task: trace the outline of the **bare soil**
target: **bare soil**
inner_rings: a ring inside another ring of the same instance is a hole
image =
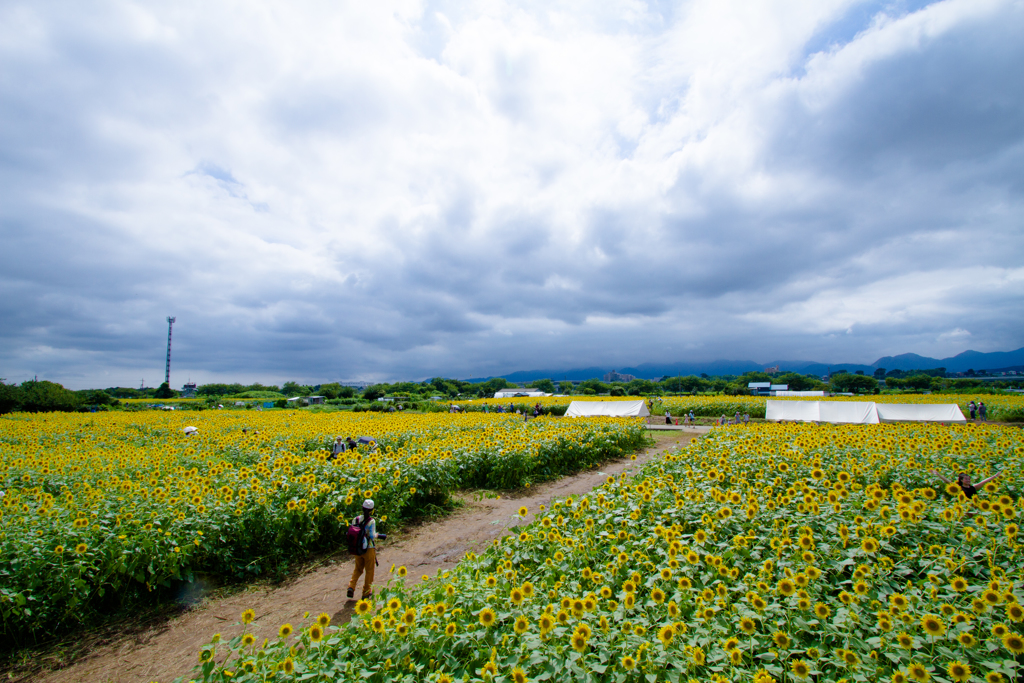
[[[332,616],[332,623],[345,623],[352,617],[355,601],[346,598],[346,590],[352,571],[352,557],[339,551],[276,585],[253,585],[225,596],[211,595],[185,611],[161,617],[112,635],[109,630],[75,647],[67,643],[52,646],[34,661],[21,662],[16,670],[4,672],[8,681],[37,681],[49,683],[147,683],[154,680],[168,683],[181,676],[188,677],[196,664],[199,650],[218,631],[226,640],[238,634],[240,614],[251,607],[257,615],[251,629],[258,639],[275,637],[280,624],[300,625],[306,612],[313,616],[325,611]],[[379,543],[376,586],[398,578],[388,573],[391,567],[405,566],[409,573],[405,581],[426,580],[458,562],[469,551],[478,552],[521,521],[515,516],[522,505],[528,507],[528,523],[541,505],[549,506],[554,498],[585,493],[602,484],[608,476],[634,470],[668,448],[685,445],[693,438],[708,432],[709,428],[695,427],[649,433],[656,443],[635,457],[610,461],[586,471],[511,494],[460,493],[461,508],[442,519],[405,528]]]

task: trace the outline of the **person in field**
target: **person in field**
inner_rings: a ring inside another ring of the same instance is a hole
[[[998,472],[991,476],[980,481],[976,484],[972,484],[970,475],[966,472],[961,472],[957,477],[956,482],[965,495],[969,498],[973,498],[979,489],[1002,474],[1002,472]],[[947,485],[953,482],[934,470],[929,471],[941,480]]]
[[[358,516],[353,520],[352,524],[363,529],[361,542],[363,553],[355,556],[355,563],[353,573],[347,591],[347,598],[353,598],[357,584],[361,575],[365,572],[362,593],[363,600],[372,598],[372,587],[377,563],[375,551],[375,543],[377,539],[385,539],[386,535],[376,533],[376,521],[373,517],[374,503],[373,499],[366,499],[363,504],[362,514]]]

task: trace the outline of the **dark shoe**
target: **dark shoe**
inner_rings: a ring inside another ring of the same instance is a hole
[[[371,591],[370,593],[365,593],[362,595],[362,599],[367,601],[372,600],[373,595]]]
[[[352,598],[354,597],[354,589],[352,588],[348,588],[347,591],[347,598],[351,599]]]

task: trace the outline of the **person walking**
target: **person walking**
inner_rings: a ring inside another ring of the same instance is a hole
[[[671,425],[672,423],[671,415],[669,410],[666,410],[664,414],[666,422],[666,425]]]
[[[375,521],[373,517],[374,503],[373,499],[366,499],[363,504],[362,513],[353,520],[352,525],[361,527],[361,538],[362,554],[356,555],[353,573],[347,591],[347,598],[353,598],[358,580],[365,570],[365,575],[362,592],[362,600],[372,597],[373,591],[372,587],[377,563],[375,551],[375,540],[380,539],[386,539],[386,534],[377,534]]]
[[[691,425],[695,420],[695,418],[694,413],[692,409],[690,409],[688,415]]]
[[[987,410],[984,402],[979,402],[978,407],[979,420],[986,421],[987,417]]]
[[[972,420],[976,419],[976,406],[973,400],[968,403],[968,405],[970,416]]]

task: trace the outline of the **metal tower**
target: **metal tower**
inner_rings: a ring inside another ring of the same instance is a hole
[[[168,336],[167,349],[165,373],[165,383],[169,386],[169,380],[171,356],[171,351],[172,329],[173,325],[176,320],[176,317],[167,317],[168,327]]]

